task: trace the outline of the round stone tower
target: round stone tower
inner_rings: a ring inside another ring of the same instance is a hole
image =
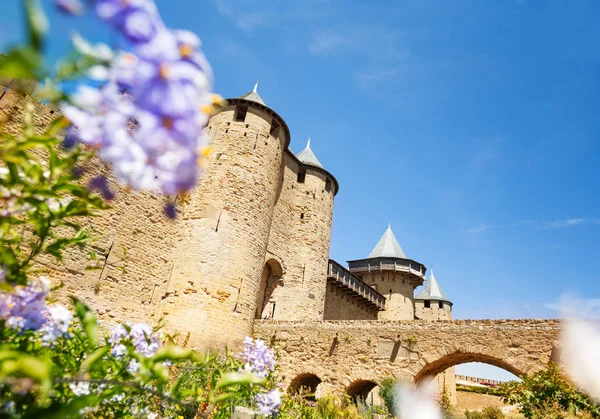
[[[212,152],[203,165],[205,173],[198,187],[188,197],[180,197],[178,203],[182,213],[172,272],[162,310],[166,318],[168,330],[177,332],[184,337],[188,336],[189,347],[198,348],[236,346],[251,332],[259,297],[259,291],[274,208],[280,184],[283,154],[290,141],[289,129],[283,119],[263,102],[255,89],[239,98],[231,99],[211,117],[207,129],[211,139]]]
[[[263,279],[261,304],[256,314],[256,318],[282,320],[321,320],[323,316],[327,279],[327,272],[334,197],[338,190],[338,184],[335,178],[325,170],[311,148],[309,139],[307,146],[296,156],[288,150],[284,156],[284,169],[282,186],[275,209],[268,249],[266,271]]]
[[[425,277],[426,268],[420,263],[407,258],[392,231],[390,225],[371,253],[368,258],[348,262],[350,272],[360,277],[365,283],[374,287],[378,292],[386,297],[385,310],[379,312],[377,320],[414,320],[415,313],[413,297],[415,288],[423,284]]]
[[[453,304],[444,294],[435,277],[432,268],[430,275],[430,277],[425,287],[415,298],[415,318],[425,320],[452,320],[452,308]]]

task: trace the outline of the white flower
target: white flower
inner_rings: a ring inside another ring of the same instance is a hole
[[[567,318],[563,323],[563,330],[561,338],[562,347],[561,354],[561,360],[572,380],[583,390],[591,396],[600,400],[600,353],[600,329],[592,323],[584,320],[573,318]]]
[[[93,45],[83,38],[76,32],[72,32],[71,39],[76,50],[80,53],[84,55],[90,56],[102,61],[111,61],[114,57],[114,53],[110,47],[104,43],[100,43]]]
[[[153,412],[149,412],[147,418],[150,419],[156,419],[158,418],[158,414],[157,414]]]
[[[401,385],[396,387],[396,414],[401,419],[443,419],[443,415],[435,398],[435,384],[433,380],[425,380],[420,383],[418,387],[414,388],[407,385]]]
[[[88,395],[90,394],[90,383],[88,382],[80,381],[78,382],[69,384],[69,389],[73,392],[75,396],[79,396]]]

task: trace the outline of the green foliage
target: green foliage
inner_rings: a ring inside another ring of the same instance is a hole
[[[519,411],[527,418],[552,418],[579,417],[583,414],[595,418],[600,417],[600,406],[591,398],[574,387],[564,378],[556,364],[550,363],[546,369],[537,372],[529,377],[525,377],[522,382],[512,381],[502,384],[500,390],[504,393],[503,401],[512,405],[519,405]]]
[[[71,150],[61,150],[58,135],[67,124],[65,119],[58,119],[42,134],[36,134],[33,125],[33,106],[28,106],[25,111],[23,131],[20,135],[11,135],[3,133],[0,142],[0,209],[2,213],[0,220],[0,255],[8,282],[23,284],[27,283],[27,276],[31,269],[34,258],[44,254],[52,256],[59,262],[62,258],[62,253],[67,247],[85,244],[89,239],[89,235],[76,220],[83,217],[95,215],[97,210],[108,208],[97,194],[91,192],[77,180],[73,173],[74,168],[84,164],[92,155],[78,147]]]
[[[391,377],[387,377],[380,382],[379,387],[379,395],[384,402],[386,408],[388,413],[393,413],[395,409],[394,394],[394,386],[398,383]]]
[[[235,406],[254,407],[254,399],[258,393],[275,387],[275,377],[271,376],[264,380],[250,374],[240,374],[233,372],[243,369],[243,362],[227,353],[223,354],[213,352],[201,355],[201,362],[185,362],[174,372],[175,381],[180,390],[188,394],[186,400],[198,413],[210,414],[212,418],[230,418]]]
[[[104,335],[94,311],[80,300],[71,298],[77,322],[67,332],[61,329],[60,336],[45,340],[44,330],[33,331],[10,323],[14,297],[40,273],[35,270],[35,261],[49,256],[60,262],[67,247],[86,245],[91,236],[81,226],[81,220],[97,214],[108,207],[99,195],[89,191],[77,173],[95,154],[78,146],[67,149],[62,146],[62,138],[69,122],[59,117],[42,132],[34,122],[36,103],[30,99],[20,115],[13,111],[8,120],[0,120],[0,307],[3,311],[0,320],[0,418],[121,418],[144,417],[194,418],[199,417],[229,418],[233,404],[253,406],[255,394],[275,387],[274,377],[264,379],[248,373],[238,373],[240,362],[230,355],[201,354],[174,345],[141,353],[142,344],[131,339],[118,341],[119,352]],[[26,13],[28,43],[14,48],[0,59],[0,79],[12,79],[11,89],[19,90],[24,79],[49,77],[43,65],[43,49],[48,32],[48,24],[39,0],[23,0]],[[81,54],[62,62],[53,81],[47,78],[43,90],[45,100],[69,100],[59,89],[60,82],[82,74],[101,59]],[[44,301],[39,301],[33,313],[48,317]],[[151,344],[151,337],[144,333],[139,338]],[[172,342],[173,338],[167,336],[164,342]]]
[[[439,402],[444,418],[451,418],[451,411],[452,405],[450,395],[447,391],[445,391],[441,394]]]
[[[475,411],[471,411],[465,410],[465,419],[501,419],[506,417],[499,408],[491,406],[487,406],[489,407],[484,408],[482,412]]]
[[[500,388],[489,387],[471,386],[467,387],[459,386],[461,387],[457,387],[457,391],[466,392],[470,392],[480,394],[486,394],[496,396],[501,396],[504,394]]]

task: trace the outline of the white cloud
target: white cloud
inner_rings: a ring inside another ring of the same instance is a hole
[[[470,228],[465,231],[464,230],[464,234],[473,235],[479,235],[484,234],[491,229],[497,228],[497,226],[490,225],[486,223],[482,223],[478,225]]]
[[[352,68],[355,86],[364,90],[370,90],[397,77],[400,73],[405,60],[409,54],[408,49],[404,43],[402,33],[396,29],[380,25],[371,25],[360,23],[344,23],[314,32],[312,37],[308,44],[308,50],[312,55],[324,57],[336,57],[345,56],[352,59]]]
[[[545,223],[539,228],[544,229],[553,229],[571,227],[583,224],[588,221],[584,218],[567,218],[569,219],[557,220]]]
[[[570,296],[563,296],[558,301],[545,304],[544,307],[551,309],[560,313],[564,316],[573,317],[577,317],[589,319],[600,319],[600,298],[578,298]]]

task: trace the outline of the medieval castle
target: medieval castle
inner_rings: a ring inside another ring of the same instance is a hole
[[[553,320],[452,321],[452,302],[444,295],[432,272],[422,292],[415,297],[415,289],[425,282],[425,265],[406,257],[389,226],[370,254],[364,259],[349,261],[347,267],[329,259],[333,204],[339,185],[335,177],[322,166],[309,145],[295,156],[289,149],[291,134],[283,118],[266,105],[254,87],[253,91],[230,100],[215,112],[206,128],[211,138],[212,155],[204,161],[204,179],[190,195],[171,197],[177,203],[177,220],[168,220],[163,211],[164,197],[145,193],[119,193],[109,209],[86,225],[97,239],[84,249],[72,249],[59,266],[51,258],[38,260],[48,278],[66,284],[59,292],[63,298],[74,293],[98,310],[99,317],[106,322],[157,322],[164,318],[166,330],[177,333],[191,348],[237,347],[244,337],[255,334],[270,342],[279,354],[282,379],[292,389],[302,386],[314,389],[323,382],[326,388],[341,388],[353,396],[365,396],[386,375],[418,381],[426,375],[438,375],[454,382],[453,365],[465,362],[486,362],[522,375],[548,363],[559,324]],[[17,92],[6,82],[0,84],[0,115],[15,115],[29,102],[35,83],[25,83]],[[56,117],[57,109],[36,102],[35,126],[41,129]],[[5,129],[12,130],[21,122],[16,115]],[[100,164],[88,169],[89,174],[104,173]]]

